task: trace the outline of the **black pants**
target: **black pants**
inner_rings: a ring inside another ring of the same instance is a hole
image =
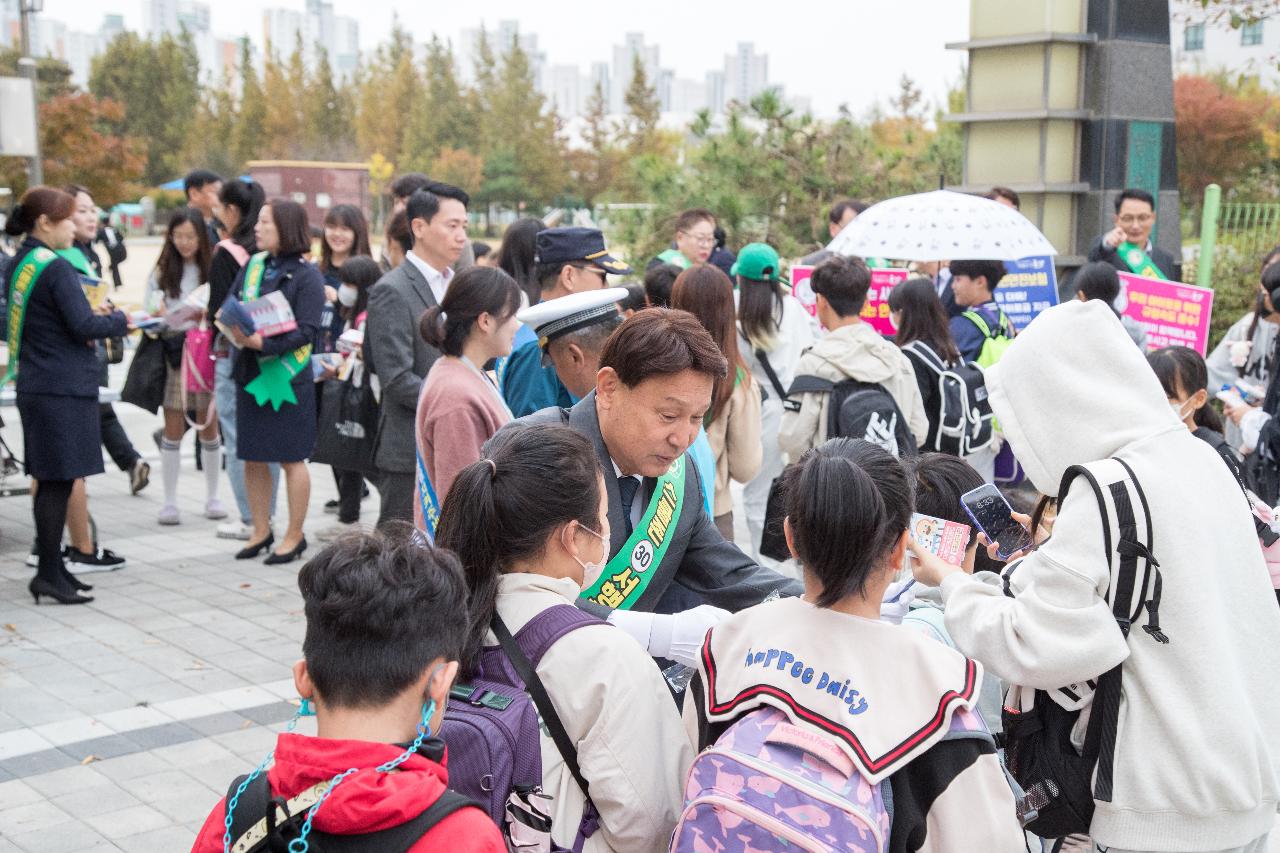
[[[377,525],[382,527],[393,521],[413,522],[413,502],[416,496],[415,477],[413,473],[381,472],[376,484],[380,493],[381,505]]]
[[[334,467],[333,471],[338,491],[338,521],[345,524],[350,524],[359,521],[362,495],[364,490],[364,477],[362,473]]]
[[[135,463],[140,459],[140,455],[132,444],[110,403],[101,403],[99,407],[102,444],[121,471],[131,471]]]
[[[74,482],[70,480],[42,480],[38,484],[33,501],[33,511],[36,530],[36,542],[39,561],[37,577],[61,587],[65,569],[62,557],[62,538],[67,516],[68,504]]]

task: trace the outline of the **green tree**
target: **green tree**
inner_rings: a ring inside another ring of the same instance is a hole
[[[519,209],[524,203],[546,203],[561,193],[566,181],[564,149],[556,117],[548,108],[544,97],[536,90],[527,54],[514,39],[503,56],[491,98],[491,140],[500,144],[494,153],[501,156],[485,158],[502,166],[512,160],[514,168],[510,173],[500,171],[502,182],[488,185],[492,190],[501,184],[503,195],[486,192],[489,201],[511,203]],[[509,183],[513,177],[517,184]]]
[[[224,72],[220,85],[204,87],[198,109],[194,118],[185,154],[186,162],[198,163],[222,175],[233,175],[242,173],[243,161],[239,159],[234,142],[234,137],[239,118],[239,114],[233,84],[232,71],[228,68]]]
[[[187,140],[200,102],[199,65],[191,39],[185,31],[179,38],[166,34],[154,41],[145,40],[132,32],[121,33],[92,63],[89,84],[90,91],[97,97],[118,101],[124,108],[124,133],[148,140],[148,157],[143,179],[147,184],[154,185],[184,174],[188,165],[184,160]]]
[[[267,114],[266,98],[252,59],[250,44],[246,37],[241,42],[240,65],[241,89],[238,114],[231,135],[231,147],[237,162],[242,165],[261,156],[259,147]]]
[[[655,86],[648,79],[646,71],[638,53],[633,58],[631,79],[624,95],[624,102],[627,111],[622,130],[629,153],[634,156],[648,152],[652,147],[656,135],[660,113],[660,103]]]
[[[321,47],[314,70],[307,80],[305,92],[301,105],[302,115],[302,156],[311,159],[348,160],[356,156],[356,147],[350,119],[353,113],[353,102],[349,87],[336,84],[327,51]]]
[[[474,115],[454,72],[454,58],[449,46],[434,35],[427,48],[425,68],[425,96],[411,117],[404,160],[407,169],[427,172],[436,177],[428,164],[447,150],[474,151],[479,148]]]
[[[573,185],[571,191],[589,209],[593,208],[599,199],[611,189],[617,177],[621,160],[621,153],[615,143],[616,128],[608,116],[602,84],[598,80],[587,105],[583,138],[585,148],[570,151],[570,168]]]

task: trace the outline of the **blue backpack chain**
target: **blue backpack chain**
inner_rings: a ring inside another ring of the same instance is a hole
[[[288,843],[288,853],[307,853],[309,846],[308,840],[315,814],[333,791],[343,780],[360,769],[352,767],[333,776],[328,785],[315,804],[309,808],[299,836]],[[378,772],[390,772],[402,764],[419,749],[424,741],[432,736],[430,721],[436,710],[436,701],[432,699],[423,705],[422,717],[417,726],[415,739],[400,755],[374,768]],[[240,797],[251,783],[264,771],[274,758],[274,748],[267,755],[238,787],[228,804],[224,820],[223,853],[230,853],[233,814]],[[300,717],[316,715],[309,700],[303,699],[298,711],[287,725],[286,733],[293,733]]]

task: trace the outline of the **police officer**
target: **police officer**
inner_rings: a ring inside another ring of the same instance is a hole
[[[609,274],[622,275],[630,274],[632,268],[609,254],[601,230],[582,227],[544,229],[536,235],[536,276],[541,288],[541,304],[573,294],[604,289]],[[568,407],[578,401],[557,377],[554,367],[543,363],[543,352],[536,338],[526,328],[517,331],[513,353],[498,369],[499,379],[505,400],[517,419],[551,406]]]
[[[602,350],[607,340],[623,321],[618,304],[629,297],[629,292],[625,288],[615,287],[572,294],[540,303],[518,312],[517,317],[530,331],[542,353],[542,363],[552,365],[560,382],[575,400],[582,399],[594,389]]]

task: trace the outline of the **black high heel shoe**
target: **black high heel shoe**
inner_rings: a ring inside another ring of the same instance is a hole
[[[58,603],[67,605],[84,604],[94,601],[93,597],[79,595],[71,586],[58,586],[39,577],[31,579],[28,588],[38,606],[42,595],[55,599]]]
[[[64,563],[62,569],[62,575],[67,584],[80,592],[86,592],[92,590],[93,586],[81,581],[68,569]]]
[[[271,547],[274,543],[274,532],[269,532],[268,536],[260,542],[247,546],[236,553],[235,559],[239,560],[252,559],[260,555],[262,551]]]
[[[273,553],[266,558],[263,564],[270,565],[279,565],[289,563],[299,558],[306,549],[308,544],[304,535],[296,546],[290,551],[282,554],[278,553]]]

